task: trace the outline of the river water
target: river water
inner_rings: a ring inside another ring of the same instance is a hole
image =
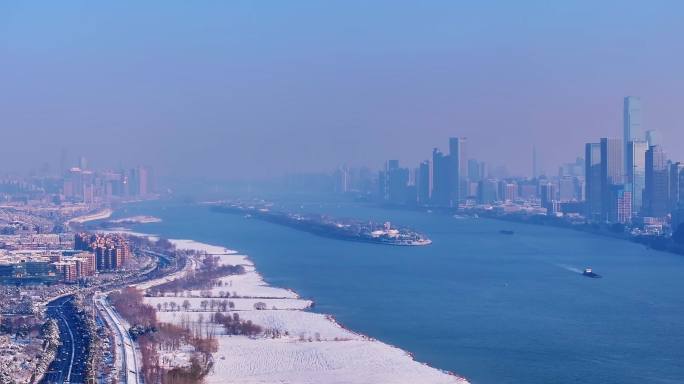
[[[206,206],[154,201],[130,206],[116,216],[147,214],[161,217],[162,223],[135,225],[134,230],[175,238],[187,238],[224,246],[248,254],[270,284],[291,288],[316,301],[315,311],[332,314],[345,326],[412,352],[417,360],[463,375],[476,384],[525,383],[684,383],[684,257],[649,250],[638,244],[565,229],[479,219],[456,219],[450,216],[419,212],[386,210],[353,203],[311,203],[292,205],[293,209],[364,219],[387,220],[423,231],[434,241],[428,247],[396,247],[328,239],[242,216],[211,212]],[[583,278],[580,271],[590,265],[603,279]],[[498,234],[501,229],[514,230],[514,236]]]

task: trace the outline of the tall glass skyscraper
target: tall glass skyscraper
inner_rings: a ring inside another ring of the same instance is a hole
[[[623,122],[624,134],[623,138],[624,148],[624,162],[625,168],[630,162],[630,158],[631,154],[628,147],[630,142],[636,140],[644,140],[645,138],[642,123],[642,113],[641,100],[639,97],[629,96],[624,98],[623,109]],[[626,167],[624,174],[629,174],[630,170]]]
[[[449,168],[449,156],[444,156],[444,154],[436,148],[434,147],[432,157],[432,177],[431,179],[432,183],[431,200],[433,205],[444,207],[449,206],[449,193],[450,189]]]
[[[601,138],[600,142],[601,162],[601,173],[602,219],[605,220],[609,218],[612,206],[614,205],[611,196],[612,186],[624,184],[624,179],[625,173],[623,144],[620,139],[612,138]]]
[[[657,130],[647,130],[645,136],[646,140],[649,147],[659,145],[663,145],[662,138],[660,134]]]
[[[468,170],[467,163],[466,147],[467,139],[463,137],[453,137],[449,139],[449,146],[450,168],[449,172],[450,176],[450,198],[453,205],[458,207],[458,203],[468,194],[465,190],[465,185],[467,178],[467,174]]]
[[[586,218],[595,219],[601,214],[602,210],[601,203],[602,203],[601,188],[601,147],[599,143],[587,143],[585,149],[585,180],[586,212]]]
[[[627,183],[631,184],[632,194],[632,214],[637,215],[642,211],[643,201],[643,193],[645,186],[645,159],[648,146],[645,140],[634,140],[628,143],[627,162]]]
[[[416,179],[417,191],[417,197],[420,204],[424,205],[429,203],[430,195],[430,162],[426,160],[420,163],[418,170]]]
[[[669,186],[669,168],[666,155],[661,146],[658,145],[654,146],[650,146],[646,153],[645,168],[646,166],[644,200],[644,210],[648,216],[657,217],[663,217],[667,215],[670,207],[669,196],[670,189]]]

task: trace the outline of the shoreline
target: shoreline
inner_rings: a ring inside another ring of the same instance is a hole
[[[78,216],[67,220],[65,224],[68,226],[72,223],[83,224],[88,222],[100,220],[107,219],[113,215],[114,211],[110,208],[106,208],[95,212],[84,215]]]
[[[635,236],[622,232],[616,232],[610,231],[608,227],[600,225],[596,228],[590,224],[574,225],[563,222],[550,220],[542,222],[518,217],[487,215],[481,215],[480,218],[493,220],[501,222],[508,222],[520,224],[563,229],[584,233],[601,237],[630,242],[631,243],[641,245],[649,249],[674,255],[684,256],[684,246],[675,244],[670,238],[665,238],[661,236]]]
[[[443,370],[415,360],[412,353],[350,329],[337,321],[334,316],[310,311],[314,301],[301,298],[297,292],[289,288],[275,287],[266,282],[249,256],[227,248],[194,241],[176,239],[171,241],[177,248],[203,252],[220,258],[220,264],[242,265],[247,271],[243,274],[218,278],[239,293],[226,299],[236,303],[236,307],[227,313],[236,313],[269,331],[277,331],[280,336],[272,338],[268,336],[251,337],[219,335],[219,350],[215,354],[213,372],[204,380],[208,384],[231,382],[250,383],[279,382],[316,383],[363,383],[372,382],[395,383],[449,383],[468,384],[467,380],[453,372]],[[192,304],[192,310],[178,311],[157,311],[160,321],[167,322],[189,321],[189,317],[203,316],[214,313],[203,308],[201,312]],[[179,296],[145,296],[145,303],[158,307],[169,301],[189,301],[195,304],[204,298],[195,296],[194,290],[188,290]],[[270,303],[271,309],[260,310],[252,308],[255,300],[264,303]],[[140,287],[145,291],[168,280],[170,276],[150,284],[144,284]]]
[[[462,213],[469,214],[476,213],[480,218],[489,219],[501,222],[508,222],[538,226],[565,229],[629,242],[642,245],[650,249],[675,255],[684,256],[684,244],[676,244],[671,238],[660,236],[651,235],[635,236],[625,232],[618,232],[612,231],[608,225],[596,223],[573,224],[550,216],[540,215],[518,215],[512,214],[498,215],[483,211],[456,211],[445,209],[422,207],[407,207],[369,203],[368,206],[391,211],[409,211],[427,213],[429,210],[434,209],[433,213],[446,216],[451,216]]]

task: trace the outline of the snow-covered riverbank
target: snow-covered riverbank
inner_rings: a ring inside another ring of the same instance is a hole
[[[116,224],[126,224],[124,225],[133,224],[139,224],[158,223],[162,221],[161,219],[153,216],[138,215],[140,216],[135,216],[122,218],[118,219],[110,220],[109,223]]]
[[[190,322],[206,322],[216,310],[209,306],[210,301],[228,301],[232,303],[230,312],[238,313],[241,319],[249,320],[278,337],[260,337],[232,336],[219,333],[218,339],[219,347],[215,354],[213,372],[206,378],[205,383],[351,383],[468,383],[465,379],[418,362],[406,351],[343,328],[332,317],[307,311],[313,302],[301,298],[291,290],[269,286],[258,273],[248,257],[232,250],[188,240],[172,240],[178,249],[186,249],[204,252],[219,257],[221,265],[241,265],[246,269],[246,274],[225,276],[219,285],[212,289],[209,297],[194,289],[160,297],[146,297],[145,301],[159,310],[158,320],[179,324]],[[150,284],[145,284],[144,288],[151,288]]]

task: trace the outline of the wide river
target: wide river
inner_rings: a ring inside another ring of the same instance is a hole
[[[295,289],[301,296],[315,299],[315,311],[332,314],[345,326],[412,352],[417,360],[463,375],[476,384],[529,383],[684,383],[684,257],[649,250],[635,243],[564,229],[477,219],[461,219],[429,213],[387,210],[349,203],[308,203],[295,209],[366,219],[387,220],[421,230],[433,238],[431,247],[398,247],[350,242],[320,237],[293,229],[235,215],[213,213],[205,206],[164,202],[130,205],[116,216],[147,214],[161,217],[164,222],[134,226],[134,230],[175,238],[188,238],[232,248],[249,255],[270,284]],[[587,265],[605,277],[590,280],[579,273]],[[514,236],[498,234],[501,229],[515,230]]]

